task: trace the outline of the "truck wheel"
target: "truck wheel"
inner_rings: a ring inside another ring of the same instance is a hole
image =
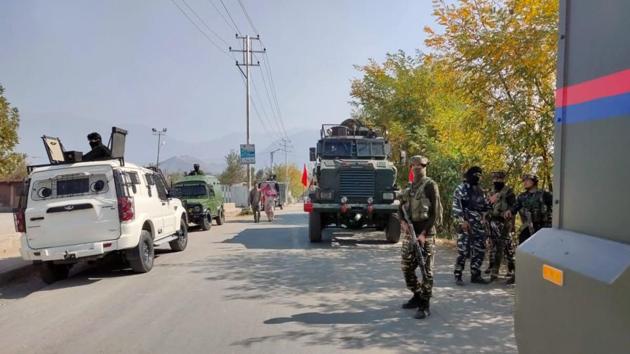
[[[152,269],[154,261],[154,249],[153,240],[149,231],[147,230],[142,230],[140,236],[138,245],[134,248],[128,251],[126,257],[133,271],[137,273],[144,273],[148,272]]]
[[[392,213],[389,217],[388,223],[385,229],[385,234],[387,241],[392,242],[390,243],[395,243],[399,242],[401,230],[400,229],[400,216],[396,213]]]
[[[205,231],[210,230],[210,229],[212,225],[212,218],[209,212],[208,215],[204,215],[203,218],[202,217],[199,227],[200,225],[201,230]]]
[[[219,215],[216,219],[217,225],[223,225],[225,222],[225,213],[223,208],[222,207],[219,211]]]
[[[188,240],[188,235],[187,224],[185,218],[182,218],[181,223],[180,230],[175,234],[179,237],[177,239],[170,242],[169,243],[170,248],[175,252],[179,252],[185,250]]]
[[[40,270],[40,274],[41,278],[45,283],[50,284],[68,278],[69,272],[72,265],[66,264],[55,264],[51,262],[44,262],[41,266]]]
[[[321,242],[322,237],[321,216],[319,212],[312,211],[309,215],[309,238],[311,243]]]

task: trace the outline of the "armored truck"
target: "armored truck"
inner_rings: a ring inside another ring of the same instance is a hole
[[[339,124],[323,124],[316,148],[311,148],[310,159],[315,165],[313,173],[313,186],[305,205],[305,211],[309,212],[309,237],[311,242],[320,242],[322,238],[322,229],[330,226],[357,229],[371,227],[385,231],[386,239],[393,243],[399,242],[400,234],[400,224],[398,212],[398,203],[395,198],[397,189],[395,185],[397,170],[393,163],[388,160],[391,150],[387,140],[374,131],[365,127],[357,120],[349,119]]]

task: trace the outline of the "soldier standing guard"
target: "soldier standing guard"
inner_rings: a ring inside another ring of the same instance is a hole
[[[485,284],[489,283],[481,276],[481,267],[484,257],[485,252],[486,232],[484,228],[483,213],[489,210],[489,205],[485,197],[485,194],[479,185],[482,174],[482,169],[476,165],[466,170],[464,182],[457,187],[454,193],[454,197],[452,207],[452,215],[456,222],[458,255],[456,259],[454,274],[456,285],[463,285],[462,274],[465,267],[466,258],[470,258],[471,279],[471,283]]]
[[[524,242],[535,233],[543,227],[551,227],[553,197],[551,193],[543,190],[538,189],[538,177],[535,175],[527,174],[522,177],[523,185],[525,191],[519,195],[514,206],[509,210],[505,212],[505,218],[510,219],[518,212],[520,216],[522,224],[518,236],[519,245]],[[508,281],[509,284],[514,283],[515,279],[514,274]]]
[[[409,227],[405,221],[401,222],[401,229],[404,233],[401,250],[401,267],[407,287],[413,294],[412,298],[406,303],[401,306],[405,309],[418,308],[415,318],[423,319],[430,315],[430,299],[432,295],[433,281],[433,267],[435,251],[435,238],[436,230],[435,225],[440,223],[442,213],[437,183],[426,175],[426,168],[429,162],[427,158],[418,155],[411,157],[410,162],[414,177],[413,182],[403,193],[401,197],[401,208],[406,208],[410,217],[420,245],[426,253],[425,263],[426,273],[425,277],[421,283],[415,272],[419,265],[410,236]]]
[[[509,279],[513,274],[515,265],[514,256],[515,249],[511,234],[512,226],[512,221],[504,217],[505,212],[511,209],[515,205],[516,199],[513,189],[505,184],[506,173],[503,171],[497,171],[492,173],[494,193],[489,199],[491,205],[491,209],[489,213],[489,229],[493,247],[491,247],[489,257],[491,276],[490,280],[493,281],[497,279],[504,255],[507,260],[508,274]]]

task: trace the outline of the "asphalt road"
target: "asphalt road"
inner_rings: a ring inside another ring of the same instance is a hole
[[[280,213],[277,222],[256,224],[235,220],[206,232],[191,232],[188,248],[182,253],[161,251],[151,272],[141,276],[111,265],[78,269],[70,279],[48,286],[33,277],[0,289],[0,353],[317,353],[350,352],[505,353],[516,352],[513,330],[513,290],[502,285],[456,287],[452,281],[453,251],[445,246],[438,248],[432,317],[422,321],[413,319],[414,310],[401,310],[400,305],[409,298],[401,276],[399,258],[399,245],[386,244],[381,233],[328,233],[329,242],[311,246],[307,238],[306,215],[295,209]]]

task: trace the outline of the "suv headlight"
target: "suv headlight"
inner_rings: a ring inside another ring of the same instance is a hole
[[[331,191],[320,191],[320,198],[323,200],[329,200],[333,199],[333,192]]]
[[[389,201],[394,200],[394,193],[392,192],[384,192],[382,196],[383,200],[387,200]]]

